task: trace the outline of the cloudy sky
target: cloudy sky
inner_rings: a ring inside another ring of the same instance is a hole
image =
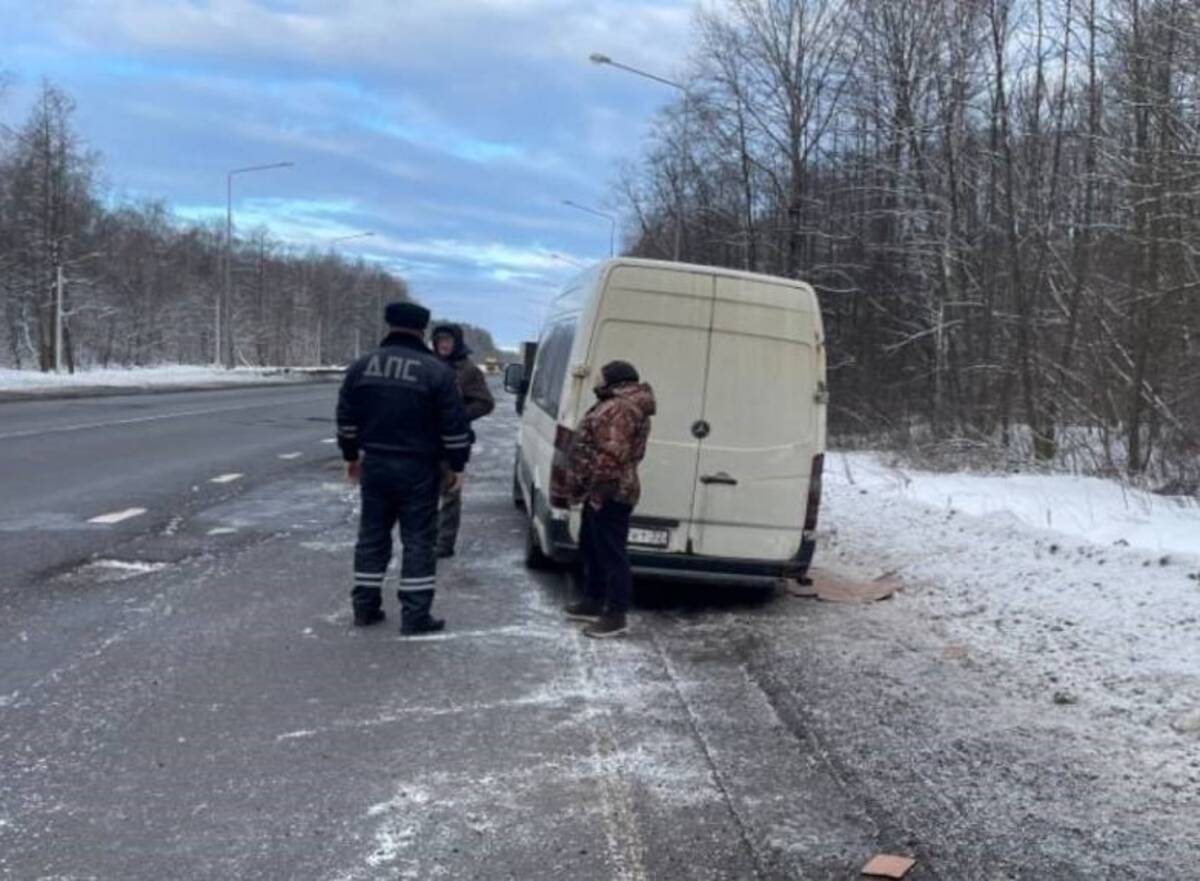
[[[608,223],[561,205],[563,198],[607,208],[619,163],[637,156],[654,112],[672,97],[654,83],[587,62],[589,52],[602,52],[633,65],[669,75],[681,69],[693,25],[693,0],[0,0],[0,63],[16,80],[0,109],[0,121],[18,122],[43,75],[65,88],[78,101],[77,128],[102,155],[106,183],[116,198],[163,197],[182,218],[223,216],[227,168],[289,160],[295,168],[238,177],[234,203],[240,230],[263,224],[279,239],[299,247],[370,229],[375,236],[339,245],[348,254],[383,261],[410,279],[416,295],[440,313],[486,325],[506,344],[529,336],[545,301],[574,266],[607,255]]]

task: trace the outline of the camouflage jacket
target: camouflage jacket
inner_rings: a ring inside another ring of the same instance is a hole
[[[590,409],[579,426],[570,456],[570,484],[572,501],[576,503],[587,501],[597,510],[610,500],[634,506],[639,502],[641,489],[637,469],[645,455],[656,403],[652,388],[648,384],[625,383],[599,391],[601,400]]]
[[[465,411],[470,421],[475,421],[489,414],[494,410],[495,404],[485,376],[480,368],[473,363],[470,358],[464,356],[447,362],[455,372]]]

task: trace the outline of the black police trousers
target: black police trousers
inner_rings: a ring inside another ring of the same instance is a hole
[[[584,573],[584,592],[589,599],[601,604],[607,615],[624,615],[628,610],[632,588],[632,575],[627,547],[632,511],[632,506],[609,500],[597,511],[588,501],[584,506],[579,547]]]
[[[392,555],[393,531],[398,521],[401,541],[403,545],[398,594],[404,626],[420,626],[429,619],[436,585],[436,550],[438,505],[442,475],[440,462],[418,457],[390,457],[367,453],[362,463],[360,524],[354,559],[353,607],[356,614],[363,615],[381,608],[383,584]]]

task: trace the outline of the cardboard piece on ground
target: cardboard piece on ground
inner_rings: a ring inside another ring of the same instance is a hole
[[[893,855],[880,854],[872,858],[860,872],[866,876],[903,879],[915,864],[915,859]]]
[[[812,572],[813,585],[817,598],[828,602],[847,603],[867,603],[887,599],[901,587],[890,572],[869,581],[857,581],[822,570]]]

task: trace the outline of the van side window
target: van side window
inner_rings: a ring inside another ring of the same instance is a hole
[[[549,329],[539,347],[530,392],[531,399],[538,407],[552,417],[557,418],[559,405],[571,350],[573,345],[576,329],[575,321],[557,324]]]

